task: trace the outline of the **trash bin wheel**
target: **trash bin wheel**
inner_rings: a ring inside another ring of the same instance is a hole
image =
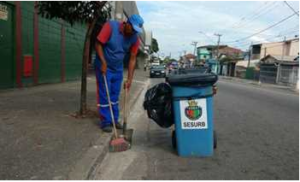
[[[216,131],[213,131],[213,146],[215,150],[217,147],[217,136]]]
[[[172,145],[173,149],[176,149],[177,147],[176,138],[176,134],[174,129],[172,132]]]

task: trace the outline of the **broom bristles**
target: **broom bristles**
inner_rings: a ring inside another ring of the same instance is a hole
[[[110,145],[110,151],[113,152],[119,152],[128,150],[130,148],[130,144],[123,138],[119,138],[111,140]]]

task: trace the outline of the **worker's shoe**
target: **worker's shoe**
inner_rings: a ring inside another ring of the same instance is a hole
[[[103,132],[110,133],[112,132],[112,127],[110,126],[105,126],[107,127],[103,127],[102,130]]]
[[[119,123],[116,123],[116,128],[119,129],[123,129],[123,125]]]

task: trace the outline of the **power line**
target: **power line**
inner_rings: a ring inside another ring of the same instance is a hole
[[[232,33],[237,33],[237,31],[236,30],[244,27],[248,27],[248,26],[253,24],[255,20],[269,12],[276,8],[279,5],[281,5],[277,2],[272,2],[274,3],[270,5],[265,3],[264,5],[263,5],[259,8],[258,9],[259,13],[250,17],[249,18],[248,20],[246,19],[244,24],[240,23],[239,22],[240,26],[235,25],[235,31],[231,32]],[[264,7],[265,5],[269,5],[269,7]],[[226,43],[230,43],[233,41],[230,41]],[[262,33],[261,31],[260,34]],[[244,17],[246,17],[245,15]]]
[[[289,19],[295,15],[297,14],[295,13],[293,13],[293,14],[287,17],[272,25],[251,35],[234,41],[232,42],[238,42],[242,40],[248,39],[263,32],[272,28],[285,21]]]
[[[287,36],[288,37],[294,38],[297,34],[292,34],[293,32],[297,32],[299,36],[299,34],[298,31],[294,30],[295,31],[291,31],[284,33],[286,34],[279,34],[275,36],[269,37],[268,38],[261,41],[256,41],[256,43],[268,43],[276,41],[276,39],[277,39],[281,37]],[[239,47],[243,46],[248,45],[250,41],[242,41],[244,42],[240,42],[230,43],[237,47]]]
[[[269,2],[265,2],[262,6],[260,6],[257,8],[255,8],[256,10],[250,13],[249,13],[241,18],[241,19],[232,25],[231,28],[233,28],[240,24],[241,23],[245,20],[246,20],[248,15],[256,14],[257,13],[266,7]]]
[[[265,34],[261,33],[260,35],[263,35],[271,37],[276,36],[283,34],[286,34],[290,32],[294,32],[299,31],[299,25],[296,25],[296,26],[288,28],[289,29],[282,30],[277,33],[273,34]],[[227,43],[231,43],[235,41],[227,41],[229,42],[224,42]],[[239,42],[235,42],[235,43],[239,43],[244,41],[240,41]]]
[[[276,37],[281,37],[285,35],[288,35],[293,33],[293,35],[295,31],[296,32],[299,34],[299,30],[292,30],[294,31],[290,31],[283,33],[278,34]]]
[[[278,40],[277,41],[269,39],[267,39],[265,40],[270,42],[260,41],[252,42],[250,43],[255,45],[258,44],[265,44],[272,43],[276,43],[283,42]],[[238,45],[234,45],[237,47],[241,47],[246,46],[250,44],[249,42],[245,43]],[[291,40],[293,38],[299,38],[297,37],[292,37],[287,39]],[[273,47],[277,47],[279,45],[275,46],[271,46]],[[288,37],[284,36],[285,37],[287,38]],[[279,36],[282,37],[283,37],[283,36]],[[279,38],[278,36],[277,38]]]
[[[245,27],[243,28],[248,27],[250,26],[248,25],[252,25],[254,22],[256,20],[266,14],[270,12],[276,8],[279,4],[274,4],[276,5],[270,8],[266,10],[268,11],[262,11],[262,13],[252,18],[248,23],[249,24],[243,24],[245,25],[238,28],[240,28]],[[276,1],[275,3],[277,3]]]
[[[206,36],[208,40],[209,39],[212,43],[213,41],[213,44],[217,44],[216,43],[213,39],[208,36],[203,32],[201,31],[198,32]]]
[[[280,40],[275,40],[269,41],[271,40],[267,40],[265,41],[261,41],[251,42],[255,45],[256,44],[264,44],[273,43],[280,42]],[[246,42],[248,43],[244,43],[239,45],[235,45],[235,47],[242,47],[246,46],[250,44],[250,42]],[[289,39],[296,38],[294,37],[289,37],[291,38],[287,38]],[[266,42],[267,41],[269,42]]]
[[[268,7],[264,9],[257,14],[256,14],[248,19],[249,20],[244,21],[247,23],[242,24],[239,26],[233,27],[237,29],[249,26],[249,23],[252,24],[254,20],[255,20],[269,12],[276,8],[278,6],[277,2],[273,2],[273,4],[272,4]]]
[[[294,13],[298,15],[299,18],[299,13],[294,10],[285,0],[284,2]]]
[[[294,27],[292,27],[290,28],[279,32],[279,34],[286,32],[288,32],[294,30],[299,30],[299,25],[298,25]]]
[[[299,32],[298,30],[294,30],[292,31],[288,31],[284,33],[277,34],[276,36],[269,37],[266,39],[264,40],[269,41],[274,41],[271,39],[275,39],[273,38],[277,39],[277,38],[290,35],[295,32]],[[232,43],[236,46],[243,45],[246,45],[250,42],[248,41],[244,41],[240,42],[238,42]],[[293,35],[295,35],[294,33]]]
[[[255,33],[257,31],[244,31],[234,32],[234,30],[232,34],[232,32],[229,34],[227,35],[233,35],[231,34],[236,35],[234,34],[238,33],[242,36],[241,37],[246,34],[247,35]],[[289,28],[284,30],[285,29],[279,29],[279,31],[280,33],[296,29],[299,30],[299,25],[297,25],[297,26]],[[260,33],[260,35],[265,36],[271,36],[275,35],[277,33],[275,31],[275,34],[274,33],[262,32],[264,33]],[[223,42],[225,43],[230,43],[235,41],[226,40],[226,41]]]

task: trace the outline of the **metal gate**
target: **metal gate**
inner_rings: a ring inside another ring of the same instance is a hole
[[[297,82],[299,78],[298,79],[298,74],[299,66],[297,65],[281,65],[279,66],[278,79],[278,83],[281,84],[292,86],[296,86]]]
[[[260,73],[259,78],[260,82],[265,83],[267,83],[276,84],[277,72],[277,66],[274,64],[261,64],[260,67]]]

